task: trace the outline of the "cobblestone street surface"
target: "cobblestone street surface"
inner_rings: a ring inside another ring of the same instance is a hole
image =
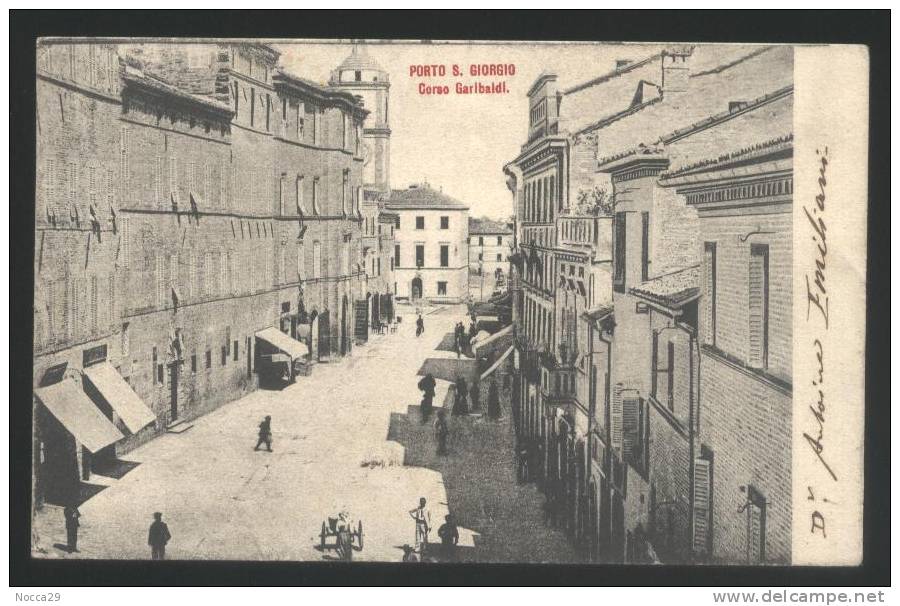
[[[519,486],[515,481],[509,409],[498,422],[475,416],[451,419],[450,455],[437,457],[430,424],[420,424],[416,373],[426,358],[454,358],[451,352],[434,350],[464,313],[463,307],[425,309],[425,335],[416,339],[413,309],[400,306],[404,318],[397,333],[373,336],[368,344],[355,347],[351,357],[315,366],[312,374],[281,391],[257,391],[193,421],[193,428],[181,434],[166,434],[122,457],[140,464],[117,481],[94,475],[90,483],[109,485],[82,505],[78,552],[69,556],[53,544],[66,542],[61,509],[49,505],[37,514],[38,557],[150,558],[147,533],[154,511],[162,511],[173,537],[166,550],[169,559],[288,560],[335,560],[335,550],[320,548],[319,532],[326,517],[344,508],[363,523],[364,544],[353,560],[401,561],[403,544],[414,544],[414,524],[408,512],[425,496],[436,529],[448,511],[454,515],[461,532],[459,558],[467,561],[570,562],[579,559],[562,534],[542,524],[541,497],[533,485]],[[254,451],[258,423],[266,414],[272,415],[275,452]],[[439,380],[435,405],[445,400],[449,383]]]

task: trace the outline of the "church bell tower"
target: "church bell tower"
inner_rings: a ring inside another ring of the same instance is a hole
[[[364,158],[363,181],[367,199],[375,199],[382,194],[386,195],[390,193],[390,140],[389,75],[379,64],[370,57],[364,44],[358,42],[353,44],[351,53],[331,74],[329,82],[330,86],[362,98],[364,106],[369,112],[363,126],[362,141],[362,153]]]

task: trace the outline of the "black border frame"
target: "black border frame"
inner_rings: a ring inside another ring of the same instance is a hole
[[[890,474],[889,337],[890,268],[889,223],[872,201],[890,201],[890,65],[890,11],[705,11],[679,10],[625,11],[302,11],[10,11],[11,124],[10,147],[10,242],[11,376],[10,399],[10,586],[276,586],[343,585],[494,585],[789,586],[885,586],[890,584]],[[208,562],[170,562],[41,560],[30,558],[30,465],[25,455],[31,448],[31,359],[15,351],[31,344],[34,231],[33,201],[35,184],[34,47],[37,36],[68,36],[467,39],[575,41],[580,40],[821,43],[867,44],[870,52],[869,179],[867,298],[864,557],[861,567],[746,567],[460,564],[410,567],[396,564],[356,563],[352,568],[328,563]]]

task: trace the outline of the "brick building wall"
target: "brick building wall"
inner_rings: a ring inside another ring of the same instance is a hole
[[[349,349],[353,320],[353,302],[365,298],[365,277],[361,262],[361,222],[355,206],[361,186],[362,160],[354,137],[364,116],[348,96],[322,89],[310,90],[304,121],[319,126],[300,128],[297,99],[274,85],[276,54],[257,45],[201,46],[198,60],[186,46],[151,45],[138,48],[50,41],[38,47],[37,103],[38,137],[36,215],[34,384],[49,367],[65,362],[78,374],[84,349],[106,345],[106,356],[157,417],[157,422],[115,444],[121,454],[163,431],[173,421],[193,418],[257,387],[255,333],[266,326],[287,327],[283,310],[296,315],[301,291],[307,312],[331,310],[332,353]],[[294,175],[309,175],[300,194]],[[316,204],[312,203],[315,176],[320,179]]]
[[[712,466],[712,562],[745,563],[747,555],[747,510],[737,513],[747,502],[746,486],[751,485],[764,497],[766,505],[765,536],[766,562],[788,564],[791,558],[792,499],[791,455],[791,395],[766,383],[713,355],[704,352],[701,362],[700,386],[702,397],[700,416],[700,432],[703,443],[711,452]]]

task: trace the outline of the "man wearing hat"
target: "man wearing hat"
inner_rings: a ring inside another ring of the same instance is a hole
[[[172,538],[166,523],[162,522],[162,512],[154,512],[154,521],[150,526],[149,530],[148,543],[151,547],[151,558],[154,560],[161,560],[165,559],[165,549],[167,542]]]
[[[258,450],[262,444],[265,444],[268,451],[272,453],[271,415],[266,415],[264,419],[259,426],[258,441],[254,449],[254,450]]]

